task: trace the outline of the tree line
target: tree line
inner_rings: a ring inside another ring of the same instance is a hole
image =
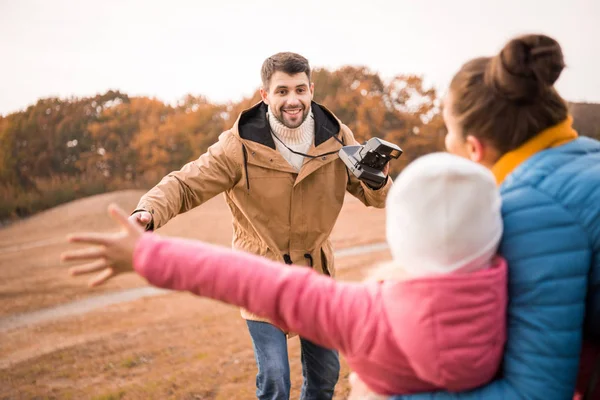
[[[0,220],[23,217],[77,198],[113,190],[150,187],[167,173],[198,157],[215,141],[220,133],[230,128],[239,114],[260,100],[259,92],[236,103],[214,104],[202,96],[188,95],[173,106],[149,97],[132,97],[118,91],[110,91],[92,97],[80,98],[45,98],[23,110],[0,118]],[[403,157],[392,164],[392,174],[396,174],[413,159],[429,152],[442,150],[445,130],[440,111],[440,100],[435,89],[426,87],[420,76],[400,75],[385,81],[376,73],[365,67],[346,66],[337,70],[315,69],[312,78],[315,84],[315,101],[324,105],[350,127],[359,141],[379,137],[399,145],[404,151]],[[581,123],[590,136],[600,137],[600,123],[596,104],[572,105],[576,124]]]

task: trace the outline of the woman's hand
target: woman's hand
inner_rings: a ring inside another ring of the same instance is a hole
[[[61,254],[61,261],[90,261],[89,263],[70,268],[70,275],[80,275],[101,271],[89,281],[89,286],[99,286],[111,278],[121,273],[133,271],[133,255],[136,245],[145,230],[137,223],[130,220],[123,210],[112,203],[108,208],[110,216],[121,225],[122,229],[117,233],[99,233],[95,232],[89,233],[73,234],[68,236],[68,241],[74,243],[83,243],[95,246],[83,249],[67,251]]]

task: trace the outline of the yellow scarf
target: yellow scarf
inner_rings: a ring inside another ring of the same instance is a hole
[[[560,146],[569,142],[577,138],[578,134],[572,127],[573,118],[570,115],[566,120],[543,131],[526,142],[518,148],[503,155],[495,164],[491,169],[499,186],[509,174],[521,164],[536,153],[546,149]]]

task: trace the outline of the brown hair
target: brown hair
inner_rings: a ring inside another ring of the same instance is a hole
[[[512,39],[504,47],[498,55],[490,58],[477,58],[466,63],[453,78],[450,87],[451,102],[452,108],[450,112],[456,117],[464,135],[472,135],[487,141],[503,154],[516,148],[545,129],[557,124],[567,118],[567,105],[553,87],[565,65],[561,48],[556,40],[544,35],[527,35]]]
[[[276,71],[280,71],[290,75],[305,72],[310,81],[310,68],[308,60],[304,57],[298,54],[289,52],[280,52],[266,59],[263,63],[261,70],[261,76],[263,88],[268,88],[272,76]]]

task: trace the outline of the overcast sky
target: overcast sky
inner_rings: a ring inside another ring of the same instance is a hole
[[[172,103],[186,94],[203,95],[216,102],[236,101],[252,93],[260,84],[260,67],[266,57],[280,51],[294,51],[306,56],[314,67],[336,68],[343,65],[366,65],[386,78],[401,73],[422,74],[429,83],[444,91],[453,74],[463,62],[473,57],[495,54],[510,37],[521,33],[540,32],[554,37],[562,44],[568,66],[556,86],[567,100],[600,102],[600,0],[412,0],[346,0],[262,1],[241,0],[197,1],[61,0],[0,0],[0,114],[5,115],[34,103],[41,97],[91,96],[114,88],[131,95],[153,96]]]

